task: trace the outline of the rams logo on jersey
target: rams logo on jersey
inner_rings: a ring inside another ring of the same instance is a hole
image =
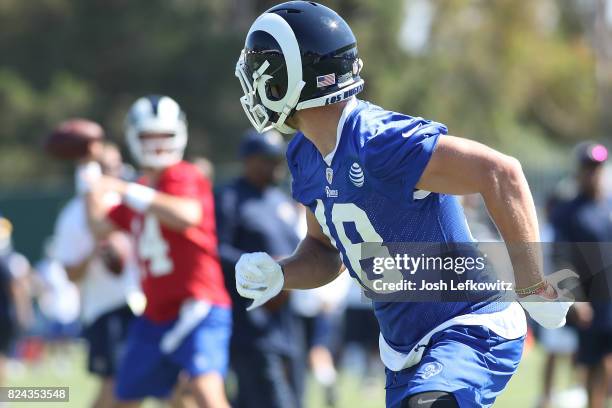
[[[443,367],[441,363],[434,361],[435,362],[430,362],[423,365],[421,369],[421,373],[420,374],[422,378],[427,379],[428,379],[438,374],[442,371]]]
[[[329,167],[327,168],[326,169],[326,179],[328,183],[328,184],[332,184],[333,178],[333,169]]]

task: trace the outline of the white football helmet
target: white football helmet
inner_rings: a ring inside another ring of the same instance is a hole
[[[126,119],[125,130],[127,143],[133,157],[142,167],[153,168],[164,168],[177,163],[182,160],[187,143],[187,124],[185,116],[178,103],[168,96],[156,95],[149,95],[139,99],[132,105]],[[151,133],[168,134],[168,138],[141,139],[141,133]]]

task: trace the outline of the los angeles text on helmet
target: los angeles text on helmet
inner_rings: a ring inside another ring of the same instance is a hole
[[[346,91],[340,95],[335,95],[327,98],[325,102],[325,106],[326,105],[334,104],[347,99],[354,95],[358,94],[359,93],[363,90],[364,86],[363,82],[362,84],[354,88],[350,89]]]

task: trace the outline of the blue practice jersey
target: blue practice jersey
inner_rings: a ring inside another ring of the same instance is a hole
[[[302,133],[298,133],[290,142],[287,154],[288,163],[293,179],[292,189],[294,198],[308,207],[315,215],[323,231],[338,250],[351,275],[363,284],[361,242],[397,243],[414,242],[418,243],[435,242],[448,243],[473,241],[461,206],[456,197],[417,190],[416,185],[428,163],[440,137],[448,132],[443,124],[384,110],[367,102],[352,99],[344,110],[338,128],[338,138],[335,150],[324,158],[315,147]],[[396,351],[407,353],[421,337],[440,324],[458,315],[474,313],[489,313],[504,309],[508,304],[492,302],[400,302],[374,301],[374,307],[384,339]]]

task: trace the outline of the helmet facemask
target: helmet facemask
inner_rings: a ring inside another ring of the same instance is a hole
[[[128,143],[132,154],[138,162],[140,166],[148,168],[164,168],[182,161],[187,140],[185,132],[169,133],[143,131],[131,133],[128,137]],[[148,138],[142,136],[148,133],[160,135],[159,136]]]

